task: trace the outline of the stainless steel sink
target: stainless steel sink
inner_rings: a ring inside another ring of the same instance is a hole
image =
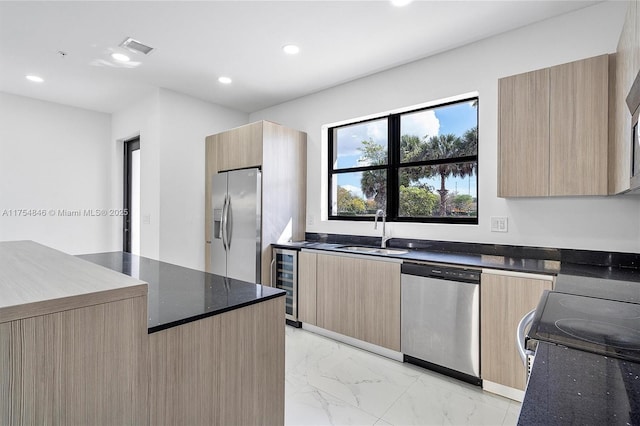
[[[353,246],[342,246],[337,248],[339,249],[349,251],[364,253],[378,254],[389,255],[397,255],[404,254],[408,253],[408,250],[397,249],[377,248],[373,247]]]
[[[359,246],[342,246],[338,248],[340,249],[350,251],[362,252],[371,253],[375,252],[379,249],[376,248]]]
[[[397,255],[404,254],[408,253],[408,250],[400,249],[384,249],[380,248],[382,249],[377,249],[376,252],[378,253],[390,255]]]

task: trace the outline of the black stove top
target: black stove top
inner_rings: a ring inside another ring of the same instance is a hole
[[[546,291],[542,297],[536,311],[536,315],[528,334],[528,338],[563,345],[568,347],[636,362],[640,362],[640,304],[577,295],[552,291]]]

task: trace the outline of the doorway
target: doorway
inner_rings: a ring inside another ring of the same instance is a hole
[[[139,136],[124,142],[124,208],[127,213],[123,217],[123,251],[136,255],[140,255],[140,140]]]

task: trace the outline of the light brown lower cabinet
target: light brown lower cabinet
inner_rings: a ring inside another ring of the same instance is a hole
[[[400,263],[336,255],[317,254],[317,310],[316,314],[317,326],[361,340],[400,352]]]
[[[280,297],[154,333],[149,335],[150,376],[149,389],[149,425],[284,425],[284,297]]]
[[[303,251],[298,252],[298,318],[301,322],[313,325],[316,325],[317,282],[317,254]]]
[[[552,290],[552,277],[529,277],[524,274],[516,274],[483,272],[481,278],[481,375],[484,382],[489,382],[522,391],[526,385],[526,370],[519,356],[516,343],[516,334],[518,323],[523,316],[536,307],[544,290]]]
[[[88,425],[98,423],[108,425],[147,425],[147,296],[142,296],[0,323],[0,425]]]

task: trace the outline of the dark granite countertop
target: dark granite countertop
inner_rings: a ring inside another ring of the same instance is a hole
[[[148,283],[148,328],[151,333],[277,297],[284,296],[285,292],[275,288],[249,283],[138,256],[122,252],[109,252],[83,255],[77,257],[144,281]]]
[[[479,243],[393,238],[387,244],[389,248],[410,250],[405,254],[391,254],[361,253],[365,255],[400,259],[404,261],[429,262],[451,264],[473,267],[538,274],[576,276],[585,277],[582,281],[595,283],[597,279],[636,282],[640,282],[640,254],[602,251],[506,245]],[[338,252],[349,252],[340,248],[350,245],[380,247],[380,237],[351,235],[306,233],[306,241],[274,244],[274,247],[286,248],[294,250],[309,249]]]
[[[634,303],[640,303],[640,270],[627,268],[618,268],[584,265],[563,264],[555,282],[554,291],[584,296]]]
[[[640,425],[640,364],[541,342],[538,346],[532,372],[521,409],[518,425]]]
[[[429,262],[458,265],[479,268],[499,269],[519,272],[554,275],[560,271],[560,262],[555,260],[533,259],[515,257],[493,254],[434,251],[422,248],[407,248],[409,253],[401,254],[356,253],[360,255],[399,259],[403,261]],[[272,247],[285,248],[296,250],[308,249],[341,253],[356,254],[354,252],[340,248],[350,244],[340,243],[306,242],[275,243]],[[390,246],[390,248],[405,248],[397,246]]]

